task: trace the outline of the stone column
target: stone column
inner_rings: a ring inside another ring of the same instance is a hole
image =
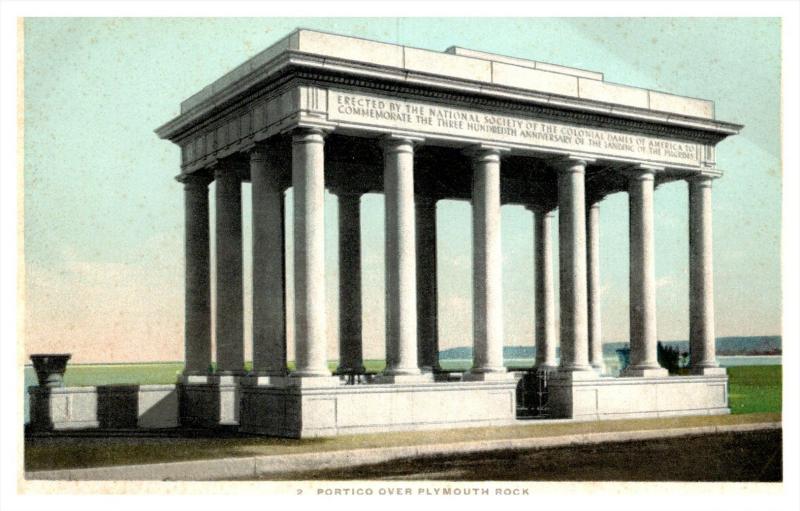
[[[185,230],[185,363],[184,376],[189,384],[193,378],[205,381],[210,371],[211,359],[211,320],[209,210],[208,185],[211,180],[207,175],[182,175],[177,178],[184,186]]]
[[[568,158],[558,162],[559,239],[560,293],[560,344],[561,348],[559,370],[564,373],[579,373],[592,370],[588,359],[588,315],[587,308],[585,194],[585,169],[587,164],[585,160]]]
[[[234,167],[223,164],[215,172],[216,218],[216,349],[217,375],[243,375],[244,369],[243,315],[243,276],[241,178]]]
[[[473,176],[472,183],[473,253],[473,366],[467,378],[472,379],[484,379],[509,375],[504,367],[503,352],[502,268],[501,233],[500,162],[500,152],[496,149],[482,147],[471,151]]]
[[[693,374],[725,374],[725,369],[718,366],[715,353],[715,336],[713,278],[712,223],[712,180],[715,176],[699,175],[689,179],[689,240],[690,262],[690,349],[691,369]]]
[[[337,373],[364,373],[362,341],[361,258],[360,213],[360,193],[338,192],[339,272],[339,362]]]
[[[599,200],[593,200],[587,206],[587,266],[588,322],[589,359],[590,365],[599,373],[603,373],[604,365],[602,345],[600,283],[599,233],[600,213]]]
[[[284,225],[284,195],[280,180],[280,174],[275,155],[262,148],[257,148],[250,152],[250,167],[252,194],[253,270],[253,374],[259,377],[286,376],[286,347]]]
[[[386,285],[386,368],[384,372],[384,381],[400,381],[418,378],[421,372],[417,361],[416,270],[414,187],[414,141],[404,137],[387,137],[384,141],[385,244]]]
[[[534,254],[535,334],[536,352],[535,367],[541,369],[554,369],[556,365],[555,305],[554,300],[551,224],[555,215],[554,211],[531,207],[534,214]]]
[[[630,276],[630,365],[623,372],[622,376],[663,376],[668,373],[660,367],[657,358],[656,292],[655,275],[653,211],[654,193],[654,168],[642,167],[628,173],[630,258],[629,266]]]
[[[321,130],[312,128],[297,128],[292,133],[292,181],[294,193],[294,286],[295,300],[294,323],[296,368],[292,377],[323,377],[331,374],[327,366],[326,305],[324,254],[324,134]]]
[[[437,285],[436,198],[417,195],[416,200],[416,232],[417,254],[417,276],[418,358],[421,369],[426,372],[435,372],[440,371],[438,339],[438,304]]]

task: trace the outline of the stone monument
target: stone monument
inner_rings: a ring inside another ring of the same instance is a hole
[[[156,134],[180,146],[185,205],[185,369],[180,386],[180,421],[191,426],[237,425],[243,431],[294,437],[430,428],[509,424],[514,422],[516,377],[503,366],[500,205],[523,205],[531,211],[535,237],[536,367],[554,369],[549,385],[550,414],[554,417],[592,419],[728,413],[727,375],[715,362],[711,216],[711,185],[722,173],[715,166],[715,145],[742,127],[715,119],[713,102],[606,82],[602,73],[454,47],[438,52],[301,29],[290,34],[183,102],[178,116],[158,129]],[[653,200],[657,185],[685,180],[689,195],[691,376],[669,376],[657,363],[655,260]],[[436,202],[445,199],[465,200],[472,204],[474,326],[473,365],[458,381],[439,377],[436,293]],[[599,257],[599,218],[603,197],[627,191],[630,211],[630,363],[618,378],[602,376]],[[360,198],[365,193],[385,194],[386,291],[386,370],[373,379],[358,379],[363,372],[361,319]],[[323,198],[326,189],[339,197],[340,375],[330,373],[327,357]],[[242,214],[253,215],[253,370],[244,372]],[[294,233],[294,314],[285,316],[284,214],[290,215]],[[287,371],[286,322],[294,323],[296,370]],[[211,308],[210,236],[216,239],[216,309]],[[560,325],[555,325],[553,275],[556,265],[560,276]],[[559,252],[555,263],[548,235],[555,215],[559,218]],[[252,211],[242,212],[241,191],[248,183],[252,191]],[[209,226],[209,184],[213,182],[216,222]],[[294,210],[284,211],[284,192],[293,187]],[[212,373],[212,313],[215,318],[216,370]],[[556,328],[560,329],[560,361],[556,363]]]

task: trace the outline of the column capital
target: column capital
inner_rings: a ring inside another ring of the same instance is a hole
[[[223,159],[217,160],[207,167],[209,173],[215,180],[230,174],[236,175],[240,181],[245,179],[245,176],[249,176],[249,167],[250,165],[249,158],[243,155],[239,155]]]
[[[324,138],[334,130],[325,127],[307,126],[296,126],[286,131],[291,135],[292,144],[315,143],[324,144]]]
[[[478,161],[499,161],[501,154],[510,152],[510,148],[505,146],[481,143],[466,147],[462,151],[463,154],[472,158]]]
[[[250,162],[263,161],[267,161],[269,154],[269,149],[262,143],[255,143],[248,146],[244,151],[248,154]]]
[[[643,164],[623,168],[620,172],[624,176],[629,180],[654,180],[657,173],[661,173],[666,169],[662,166],[649,165]]]
[[[384,149],[384,153],[407,152],[413,152],[414,147],[424,143],[425,139],[421,137],[391,133],[380,138],[382,148]]]
[[[184,185],[184,189],[201,188],[207,188],[209,184],[213,181],[212,177],[206,172],[196,172],[198,173],[186,174],[180,174],[174,178]]]
[[[565,156],[556,157],[549,161],[549,164],[559,172],[584,173],[587,165],[594,162],[594,159],[576,155],[563,155]]]
[[[216,166],[213,170],[215,180],[220,178],[225,177],[231,174],[235,175],[237,178],[242,179],[238,172],[236,168],[232,167],[224,166]]]
[[[356,190],[345,188],[340,188],[336,187],[334,188],[329,188],[329,191],[339,199],[358,200],[366,193],[360,190]]]
[[[557,203],[546,203],[544,204],[530,204],[523,206],[528,210],[534,213],[538,213],[542,214],[546,216],[555,216],[555,211],[557,208]]]
[[[587,210],[588,209],[598,207],[602,201],[606,198],[606,194],[597,194],[597,195],[587,192],[585,200]]]
[[[684,179],[691,184],[699,184],[705,186],[711,186],[714,179],[721,177],[721,172],[714,169],[713,172],[710,168],[709,170],[702,170],[689,176]]]

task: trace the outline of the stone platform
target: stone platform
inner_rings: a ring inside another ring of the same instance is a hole
[[[240,429],[244,432],[290,437],[313,437],[349,434],[514,424],[516,415],[516,379],[510,378],[504,381],[478,382],[445,382],[318,386],[314,386],[312,382],[302,386],[241,386]]]
[[[555,418],[571,418],[581,420],[598,420],[613,419],[728,414],[728,379],[727,374],[680,376],[646,377],[599,377],[591,373],[587,374],[575,373],[557,374],[549,381],[549,399],[551,416]]]
[[[32,430],[49,431],[84,429],[151,429],[183,427],[206,428],[228,427],[247,433],[294,438],[319,437],[336,435],[519,424],[517,417],[517,390],[519,378],[510,373],[507,378],[494,381],[417,381],[348,385],[336,378],[281,378],[264,381],[256,379],[209,379],[204,383],[195,382],[176,385],[115,385],[91,387],[29,388]],[[602,377],[588,370],[581,373],[555,373],[548,381],[549,407],[547,415],[552,419],[603,420],[691,415],[716,415],[728,413],[728,377],[724,373],[704,375],[648,377]]]

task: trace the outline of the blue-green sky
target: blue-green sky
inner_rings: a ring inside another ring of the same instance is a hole
[[[158,139],[152,130],[178,114],[179,102],[299,26],[436,50],[453,45],[605,72],[605,80],[715,101],[717,118],[746,125],[741,134],[719,144],[717,164],[725,173],[714,188],[714,241],[717,335],[780,334],[780,216],[781,184],[780,145],[780,22],[772,19],[455,19],[396,18],[280,19],[30,19],[25,20],[25,193],[26,335],[28,351],[71,351],[76,361],[170,360],[182,358],[183,284],[182,189],[173,179],[180,169],[178,147]],[[659,339],[686,339],[688,334],[688,260],[687,193],[685,182],[661,186],[656,193],[656,259]],[[440,333],[443,348],[471,343],[471,287],[470,206],[446,200],[439,205]],[[533,344],[533,247],[531,214],[519,207],[503,207],[503,230],[505,326],[507,345]],[[628,247],[627,195],[618,193],[601,203],[601,262],[604,341],[628,339]],[[370,195],[363,200],[365,332],[366,356],[377,359],[383,356],[383,197]],[[326,206],[326,245],[330,354],[336,356],[336,203],[329,196]],[[245,246],[249,246],[249,188],[245,185]],[[246,306],[249,312],[249,254],[245,254]]]

